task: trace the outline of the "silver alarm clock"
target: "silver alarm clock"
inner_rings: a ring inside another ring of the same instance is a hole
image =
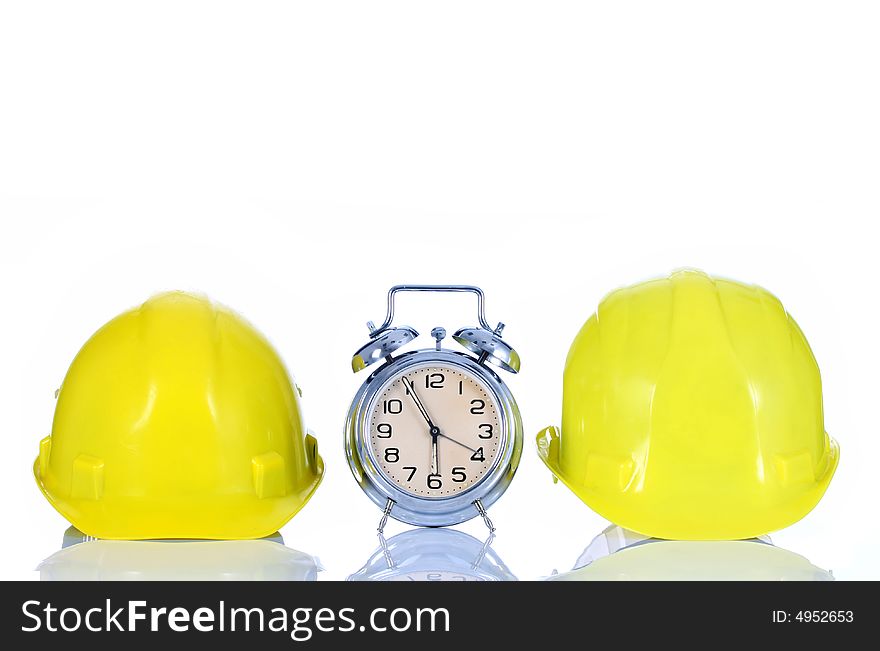
[[[491,328],[485,318],[483,293],[480,288],[468,285],[397,285],[388,291],[386,320],[378,327],[369,322],[370,341],[356,352],[351,362],[354,373],[381,362],[357,392],[347,416],[345,439],[346,454],[352,472],[362,489],[383,511],[380,533],[389,516],[406,523],[421,526],[444,526],[460,523],[479,515],[494,529],[485,511],[503,494],[515,474],[522,452],[522,424],[517,404],[505,383],[489,365],[514,374],[520,370],[519,354],[500,337],[504,324]],[[419,335],[409,326],[392,327],[395,296],[402,292],[470,292],[477,296],[478,326],[460,328],[451,336],[464,351],[443,349],[446,330],[438,326],[431,331],[436,345],[428,349],[399,353]]]

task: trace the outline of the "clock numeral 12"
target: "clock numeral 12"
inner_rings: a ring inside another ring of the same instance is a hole
[[[445,380],[445,376],[441,373],[430,373],[425,376],[425,384],[426,388],[434,388],[439,389],[443,388]]]

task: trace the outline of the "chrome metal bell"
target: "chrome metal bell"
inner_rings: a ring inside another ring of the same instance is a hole
[[[494,332],[478,327],[467,327],[457,330],[453,335],[453,339],[468,350],[478,355],[479,361],[486,361],[498,367],[515,374],[520,371],[520,358],[517,352],[497,334],[503,328],[503,324],[499,324],[499,328]]]
[[[400,348],[417,338],[419,333],[413,328],[408,326],[401,326],[394,328],[389,328],[360,348],[354,355],[352,359],[352,372],[357,372],[371,365],[384,359]]]

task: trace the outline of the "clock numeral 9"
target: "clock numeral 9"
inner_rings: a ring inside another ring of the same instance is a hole
[[[382,438],[384,439],[391,438],[392,434],[392,426],[388,423],[380,423],[376,426],[377,434],[377,438]]]
[[[437,490],[442,488],[442,480],[441,475],[437,474],[427,474],[427,487],[432,490]]]
[[[386,448],[384,452],[384,458],[386,462],[391,463],[395,463],[399,461],[399,448]]]
[[[383,400],[383,413],[388,414],[401,414],[403,407],[402,401],[398,399],[392,399],[388,400]]]
[[[484,451],[483,447],[480,447],[471,455],[470,460],[472,461],[481,462],[485,461]]]
[[[464,467],[454,467],[452,470],[453,481],[457,483],[461,483],[466,482],[467,478]]]
[[[491,439],[493,435],[493,426],[490,424],[484,424],[479,425],[480,430],[483,430],[477,435],[482,439]]]
[[[426,388],[432,388],[439,389],[443,387],[445,380],[445,376],[441,373],[430,373],[425,376],[425,384]]]
[[[481,399],[475,399],[470,401],[470,405],[471,403],[470,413],[474,415],[481,415],[485,413],[485,401]]]

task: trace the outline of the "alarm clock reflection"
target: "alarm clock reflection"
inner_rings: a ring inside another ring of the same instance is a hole
[[[380,534],[378,547],[360,570],[348,577],[348,581],[445,581],[454,582],[513,581],[517,579],[498,556],[492,547],[494,536],[490,534],[488,539],[481,541],[468,534],[454,529],[421,528],[406,531],[387,540]]]

